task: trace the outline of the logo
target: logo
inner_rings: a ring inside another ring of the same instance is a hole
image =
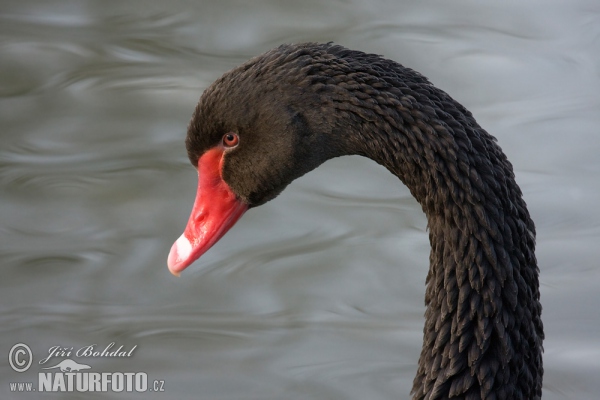
[[[68,372],[79,371],[83,369],[88,369],[92,368],[88,365],[83,364],[79,364],[76,362],[70,359],[65,359],[55,366],[44,368],[41,369],[49,369],[60,368],[61,373],[62,372]]]
[[[147,373],[139,371],[131,372],[113,372],[103,371],[99,372],[92,370],[93,362],[88,364],[89,360],[101,358],[131,358],[138,346],[136,345],[128,349],[122,345],[117,347],[114,342],[104,347],[100,347],[96,344],[88,345],[77,349],[73,347],[53,346],[48,349],[48,354],[38,361],[39,369],[37,379],[37,386],[32,382],[10,382],[10,392],[164,392],[164,380],[149,380]],[[22,373],[27,371],[31,368],[34,357],[30,347],[23,343],[17,343],[9,351],[8,360],[11,367],[15,372]]]
[[[9,353],[8,359],[10,365],[13,370],[20,373],[27,371],[30,367],[33,359],[31,349],[26,344],[20,343],[16,343],[11,349]]]

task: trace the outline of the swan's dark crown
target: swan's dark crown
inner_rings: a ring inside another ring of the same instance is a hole
[[[493,399],[537,399],[541,397],[543,332],[539,298],[537,261],[534,254],[535,230],[510,164],[493,137],[480,127],[468,111],[421,75],[393,61],[334,45],[333,44],[283,45],[249,61],[224,75],[206,90],[201,98],[189,127],[186,143],[191,162],[195,165],[201,154],[219,143],[223,134],[233,131],[240,134],[240,146],[224,155],[223,178],[240,198],[251,206],[257,206],[275,197],[293,180],[333,157],[352,153],[366,156],[385,166],[408,186],[427,214],[431,251],[425,303],[427,307],[423,347],[413,388],[414,399],[480,398]]]

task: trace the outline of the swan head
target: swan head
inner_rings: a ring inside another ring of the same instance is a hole
[[[199,174],[197,196],[185,231],[172,247],[168,260],[169,269],[176,275],[205,252],[229,230],[247,209],[261,205],[279,195],[289,183],[333,157],[343,154],[343,149],[331,134],[335,125],[329,97],[319,92],[319,86],[314,84],[315,70],[307,66],[319,65],[326,53],[326,45],[309,50],[293,46],[285,46],[275,49],[228,72],[206,89],[199,101],[189,125],[185,143],[190,161]]]

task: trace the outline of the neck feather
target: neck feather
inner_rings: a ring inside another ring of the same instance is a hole
[[[515,179],[512,166],[492,136],[482,129],[466,109],[414,72],[406,70],[405,80],[383,83],[379,80],[356,82],[336,82],[336,96],[352,97],[352,101],[332,101],[337,114],[333,135],[344,135],[345,153],[364,155],[383,165],[406,184],[427,215],[431,253],[425,301],[426,307],[423,345],[412,393],[415,399],[473,398],[537,399],[541,397],[543,331],[539,298],[537,261],[534,254],[535,229]],[[363,99],[365,92],[370,93],[368,101]]]

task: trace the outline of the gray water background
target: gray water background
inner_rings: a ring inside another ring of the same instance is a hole
[[[382,54],[424,74],[473,112],[480,124],[496,137],[511,161],[538,230],[537,252],[546,335],[544,399],[600,399],[600,113],[600,3],[596,1],[294,1],[1,1],[0,17],[0,399],[130,398],[135,399],[408,399],[421,345],[429,246],[423,212],[400,181],[372,161],[356,157],[337,158],[293,183],[278,199],[250,212],[212,249],[178,279],[167,273],[166,258],[171,244],[183,230],[195,196],[196,172],[188,162],[183,142],[188,121],[202,90],[228,69],[283,42],[332,41],[352,48]],[[16,394],[9,391],[9,382],[35,382],[49,348],[58,345],[75,349],[95,343],[101,349],[110,343],[136,349],[131,358],[74,358],[98,371],[143,371],[165,382],[165,393]],[[30,345],[34,356],[32,368],[20,375],[10,368],[7,357],[11,347],[20,342]]]

